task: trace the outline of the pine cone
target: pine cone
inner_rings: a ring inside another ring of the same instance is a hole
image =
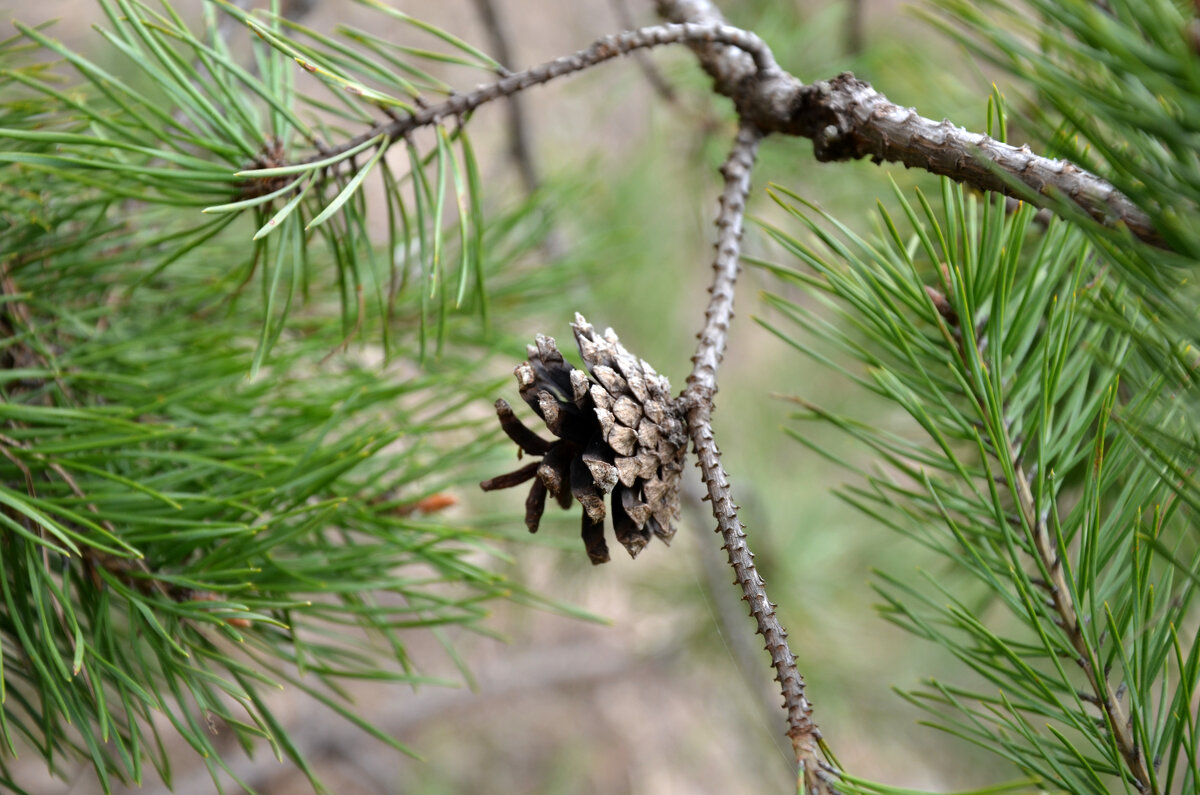
[[[674,534],[679,507],[679,480],[686,451],[687,437],[682,412],[671,396],[669,382],[646,363],[627,352],[610,328],[600,337],[580,314],[572,326],[587,372],[572,367],[563,358],[553,339],[538,334],[535,345],[527,346],[528,360],[514,368],[521,396],[558,439],[547,442],[517,419],[508,403],[500,398],[495,404],[502,428],[523,452],[542,458],[513,472],[480,483],[485,491],[511,487],[533,479],[526,503],[526,525],[536,533],[549,494],[565,509],[576,499],[584,506],[582,536],[590,559],[595,565],[610,560],[604,537],[605,495],[611,494],[611,514],[616,538],[635,558],[654,535],[668,543]]]

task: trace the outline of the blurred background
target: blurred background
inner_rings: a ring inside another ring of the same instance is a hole
[[[693,482],[673,546],[654,543],[634,562],[616,547],[610,564],[593,569],[578,542],[578,517],[551,509],[538,536],[522,538],[522,493],[480,494],[465,480],[449,513],[462,521],[485,523],[512,537],[504,572],[530,589],[602,619],[496,602],[489,636],[453,630],[412,639],[411,655],[423,673],[467,681],[461,688],[350,685],[357,709],[421,756],[401,755],[300,697],[280,692],[274,705],[319,774],[334,793],[620,793],[783,792],[795,786],[779,696],[769,666]],[[714,96],[688,50],[655,50],[646,64],[630,57],[522,94],[520,128],[526,149],[514,156],[511,109],[497,103],[478,112],[471,124],[493,213],[534,197],[546,212],[548,231],[534,254],[546,268],[561,269],[565,289],[534,312],[503,319],[514,358],[494,362],[499,375],[521,359],[521,344],[539,331],[569,341],[568,321],[580,310],[598,327],[613,326],[628,347],[682,387],[703,313],[719,181],[716,171],[735,130],[728,101]],[[816,399],[825,407],[905,427],[851,385],[789,348],[750,320],[767,312],[760,292],[787,290],[761,271],[747,269],[717,401],[717,433],[759,564],[789,634],[823,733],[846,770],[895,785],[938,790],[969,788],[1013,777],[993,757],[917,725],[921,715],[891,692],[954,669],[953,662],[877,618],[869,585],[874,567],[898,576],[941,563],[842,503],[833,492],[846,478],[786,435],[790,393]],[[731,23],[761,34],[783,66],[807,82],[851,70],[898,103],[981,130],[991,78],[893,0],[724,0],[720,5]],[[649,0],[424,0],[391,0],[392,5],[450,31],[518,69],[585,47],[604,33],[656,21]],[[818,164],[807,141],[771,139],[762,147],[750,215],[786,225],[764,192],[769,181],[786,186],[869,234],[877,197],[888,202],[890,180],[936,188],[925,176],[867,163]],[[35,23],[58,19],[52,34],[105,64],[100,8],[82,0],[27,0],[6,4],[7,16]],[[413,32],[345,0],[308,0],[284,5],[292,17],[321,32],[345,21],[400,40]],[[262,748],[250,759],[231,747],[231,766],[251,787],[270,794],[308,791],[306,778]],[[86,765],[69,781],[45,779],[37,754],[28,754],[18,775],[36,793],[98,792]],[[173,753],[176,793],[208,793],[215,788],[203,763],[181,744]],[[788,261],[751,228],[746,243],[748,253]],[[511,448],[479,464],[479,477],[511,469]],[[444,78],[466,90],[487,77],[448,70]],[[790,424],[802,432],[835,439],[828,429]],[[199,19],[199,0],[177,6]],[[847,460],[868,460],[865,451],[848,448]],[[150,780],[140,792],[159,792],[161,784]],[[502,396],[516,403],[515,383]]]

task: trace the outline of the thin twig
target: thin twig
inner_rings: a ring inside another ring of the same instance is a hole
[[[858,56],[863,52],[865,38],[864,21],[865,12],[864,0],[850,0],[846,5],[846,53],[851,56]]]
[[[706,549],[698,548],[701,571],[696,584],[702,589],[711,608],[713,619],[730,654],[733,663],[767,722],[772,727],[787,715],[781,715],[771,687],[761,678],[761,658],[752,636],[743,631],[744,618],[739,605],[739,601],[730,590],[726,567]],[[694,489],[688,484],[683,491],[683,506],[695,521],[702,526],[709,514],[698,487]],[[789,759],[787,751],[778,737],[772,736],[785,761]]]
[[[745,52],[752,63],[765,72],[775,73],[779,70],[770,51],[757,35],[734,27],[721,25],[666,24],[606,36],[598,40],[588,48],[567,56],[560,57],[485,85],[469,93],[457,94],[443,102],[377,125],[337,146],[288,165],[301,165],[337,156],[381,136],[389,143],[402,138],[413,130],[434,124],[446,118],[462,116],[491,101],[512,96],[530,88],[564,76],[580,72],[633,51],[678,43],[719,43],[735,47]]]
[[[700,342],[692,359],[694,368],[688,378],[688,392],[708,403],[717,389],[716,373],[723,357],[729,327],[733,314],[734,288],[740,264],[739,259],[746,198],[749,191],[750,177],[762,133],[752,123],[742,122],[727,160],[720,169],[726,183],[720,199],[720,210],[716,223],[718,234],[713,268],[714,272],[705,325],[699,336]]]
[[[531,152],[528,130],[529,126],[522,97],[518,94],[511,96],[507,106],[507,125],[510,154],[527,192],[532,195],[539,189],[541,182]],[[496,0],[473,0],[476,10],[488,32],[493,57],[505,68],[501,76],[508,76],[514,60],[505,26],[496,7]]]
[[[1015,473],[1015,495],[1022,514],[1023,523],[1028,531],[1044,572],[1049,579],[1044,585],[1049,594],[1060,625],[1076,653],[1076,661],[1086,674],[1094,695],[1088,700],[1102,707],[1112,737],[1140,793],[1157,793],[1146,766],[1146,761],[1136,740],[1118,695],[1108,680],[1098,655],[1083,631],[1078,611],[1073,600],[1057,545],[1052,538],[1044,517],[1038,514],[1033,494],[1018,453],[1010,441],[1005,439],[1011,464]]]
[[[1049,594],[1052,608],[1075,653],[1075,661],[1083,670],[1092,689],[1092,693],[1080,693],[1083,700],[1099,706],[1103,711],[1113,740],[1139,792],[1158,794],[1139,746],[1133,735],[1118,694],[1109,681],[1097,654],[1083,631],[1079,613],[1075,605],[1058,546],[1052,537],[1044,515],[1040,514],[1018,449],[1006,430],[1001,430],[1002,437],[991,441],[996,454],[1002,451],[1014,473],[1014,483],[1009,487],[1021,513],[1019,521],[1028,534],[1044,576],[1029,579]],[[969,352],[964,344],[957,315],[944,309],[951,306],[945,296],[935,289],[927,288],[929,296],[943,321],[940,325],[946,341],[956,347],[964,367],[968,367]],[[975,390],[972,396],[982,413],[986,411],[986,398]],[[1007,481],[1000,475],[999,482]]]
[[[711,415],[717,385],[716,374],[722,358],[733,313],[734,288],[737,277],[746,198],[749,191],[751,173],[762,132],[751,123],[743,122],[727,159],[721,170],[725,183],[716,224],[718,231],[713,279],[704,324],[683,397],[690,436],[697,455],[711,505],[730,562],[772,661],[783,697],[788,720],[788,732],[806,793],[833,792],[834,770],[822,759],[820,731],[812,719],[812,708],[804,693],[804,683],[786,639],[787,635],[765,591],[765,583],[757,571],[748,544],[712,432]]]
[[[482,105],[632,52],[668,44],[687,43],[696,50],[706,71],[715,78],[715,90],[733,100],[740,118],[754,123],[764,134],[776,132],[813,139],[815,156],[820,162],[869,158],[876,162],[896,162],[950,178],[976,188],[1025,199],[1045,207],[1064,196],[1094,219],[1113,228],[1125,227],[1140,240],[1161,248],[1169,248],[1147,215],[1109,182],[1069,162],[1035,155],[1027,145],[1018,148],[957,126],[946,120],[936,122],[895,104],[850,73],[807,85],[777,66],[770,50],[756,34],[727,25],[709,0],[657,0],[661,15],[678,22],[605,36],[585,50],[559,58],[378,125],[338,146],[311,155],[294,165],[302,165],[343,153],[381,136],[387,145],[413,130],[468,113]]]

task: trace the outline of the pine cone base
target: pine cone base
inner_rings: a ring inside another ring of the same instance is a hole
[[[513,472],[480,483],[485,492],[533,480],[526,502],[526,526],[536,533],[549,495],[565,509],[577,501],[583,506],[582,537],[590,560],[596,565],[610,560],[604,533],[605,517],[611,514],[615,538],[635,558],[654,536],[668,544],[674,534],[679,511],[679,483],[688,440],[681,407],[671,396],[669,382],[644,361],[627,352],[611,328],[601,335],[578,313],[572,327],[587,372],[567,364],[552,338],[539,335],[527,349],[528,359],[514,369],[522,399],[541,418],[556,439],[548,442],[522,423],[502,398],[495,403],[501,427],[523,453],[542,458]]]

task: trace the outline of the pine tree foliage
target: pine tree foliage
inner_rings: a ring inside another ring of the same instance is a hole
[[[419,93],[449,90],[421,69],[421,62],[488,63],[487,58],[443,31],[420,27],[448,51],[395,48],[348,30],[357,51],[310,33],[312,45],[285,39],[281,16],[250,17],[226,5],[261,37],[248,69],[226,47],[211,5],[203,32],[191,33],[171,6],[103,3],[109,22],[100,32],[126,63],[109,69],[63,47],[45,30],[27,26],[2,45],[3,231],[0,235],[0,321],[4,329],[0,442],[0,645],[3,649],[0,771],[24,743],[64,775],[86,759],[103,785],[145,782],[149,768],[171,783],[162,718],[217,772],[227,768],[213,731],[231,732],[246,750],[263,743],[313,776],[264,697],[281,687],[302,691],[383,742],[408,750],[358,716],[338,682],[356,678],[411,685],[433,682],[407,654],[411,633],[477,626],[495,597],[539,601],[492,571],[496,552],[486,533],[439,519],[437,493],[469,475],[466,465],[497,444],[497,433],[464,417],[498,385],[479,373],[484,274],[494,274],[493,298],[511,310],[561,288],[557,275],[513,268],[546,232],[533,203],[496,213],[484,229],[470,144],[459,129],[438,128],[430,146],[398,146],[418,169],[407,178],[393,172],[379,139],[281,175],[237,176],[351,134],[337,124],[365,126],[368,108],[408,107]],[[369,243],[362,180],[371,169],[386,176],[387,248]],[[293,57],[335,90],[328,102],[293,89]],[[405,99],[396,101],[346,78],[357,70],[388,78]],[[353,340],[379,340],[389,361],[342,351]],[[19,789],[6,771],[0,784]]]
[[[798,223],[803,235],[767,225],[766,233],[797,258],[802,266],[758,262],[817,300],[774,294],[768,301],[790,325],[761,320],[774,333],[909,415],[914,428],[900,431],[883,417],[852,418],[835,414],[800,397],[796,421],[829,423],[872,453],[873,467],[850,466],[857,479],[841,492],[845,501],[942,557],[944,568],[910,573],[878,572],[882,616],[953,655],[964,668],[955,681],[930,680],[902,695],[930,714],[930,724],[1005,757],[1037,787],[1072,792],[1189,792],[1200,786],[1195,705],[1200,681],[1200,641],[1194,595],[1200,580],[1200,549],[1194,533],[1199,494],[1193,472],[1200,435],[1194,379],[1196,324],[1192,291],[1176,269],[1191,260],[1190,226],[1176,223],[1179,257],[1136,244],[1086,222],[1037,225],[1027,204],[1008,214],[1003,199],[976,196],[946,181],[940,197],[895,195],[896,214],[880,205],[877,237],[865,239],[797,194],[775,187],[773,197]],[[1127,46],[1137,27],[1093,3],[1033,4],[1059,24],[1071,8],[1095,26],[1072,31],[1094,45],[1120,24],[1122,33],[1100,61],[1112,70],[1085,70],[1079,41],[1055,27],[1058,45],[1070,40],[1078,71],[1069,76],[1028,52],[1035,79],[1079,134],[1109,158],[1114,181],[1153,208],[1158,222],[1188,210],[1194,155],[1166,147],[1161,135],[1187,136],[1173,116],[1196,100],[1191,82],[1159,96],[1159,123],[1133,119],[1119,97],[1089,103],[1098,89],[1083,84],[1120,75],[1133,93],[1149,89],[1135,79],[1144,50]],[[986,26],[979,35],[1006,51],[1020,46],[1005,28]],[[799,426],[790,435],[835,463],[846,464],[845,451],[814,445]],[[997,136],[1004,132],[999,94],[990,105]],[[1121,152],[1100,144],[1120,138]],[[965,3],[954,9],[979,21]]]
[[[1191,381],[1185,348],[1195,338],[1194,311],[1198,295],[1188,270],[1200,255],[1200,242],[1194,221],[1200,199],[1200,181],[1194,140],[1200,125],[1196,102],[1200,89],[1200,26],[1196,21],[1194,4],[1169,0],[1090,2],[965,3],[941,0],[925,16],[982,58],[1018,76],[1030,92],[1021,102],[1029,126],[1046,142],[1047,151],[1101,173],[1145,210],[1167,242],[1170,252],[1131,245],[1124,235],[1090,227],[1109,259],[1127,275],[1153,308],[1161,329],[1146,330],[1165,365]]]
[[[452,94],[451,88],[421,67],[432,60],[492,71],[496,63],[462,41],[379,3],[364,2],[414,25],[452,52],[389,45],[364,31],[345,29],[338,41],[274,14],[251,15],[228,1],[205,4],[206,30],[193,34],[170,3],[158,11],[138,2],[101,2],[111,24],[99,32],[122,58],[122,76],[64,47],[44,32],[17,22],[25,40],[59,56],[81,83],[66,94],[57,87],[63,76],[46,63],[9,71],[8,78],[51,107],[52,119],[39,117],[40,125],[8,128],[3,135],[14,144],[4,160],[112,200],[137,200],[157,208],[201,209],[213,219],[145,241],[146,246],[170,248],[159,270],[249,215],[254,226],[239,267],[269,273],[261,341],[255,363],[259,367],[282,329],[306,274],[292,263],[295,250],[307,254],[309,240],[321,241],[335,259],[346,333],[390,312],[395,296],[412,277],[421,284],[420,341],[422,355],[431,336],[444,346],[449,308],[473,301],[477,311],[486,315],[480,254],[482,229],[479,176],[470,142],[459,125],[452,130],[438,122],[429,145],[375,130],[399,111],[411,111]],[[389,251],[398,253],[402,262],[383,268],[367,239],[364,181],[374,172],[384,189]],[[218,21],[218,6],[254,33],[254,70],[243,67],[225,43]],[[397,174],[386,155],[395,147],[413,169]],[[301,92],[294,84],[296,64],[315,77]],[[459,245],[451,246],[446,229],[453,216]],[[378,324],[387,349],[389,324]]]

